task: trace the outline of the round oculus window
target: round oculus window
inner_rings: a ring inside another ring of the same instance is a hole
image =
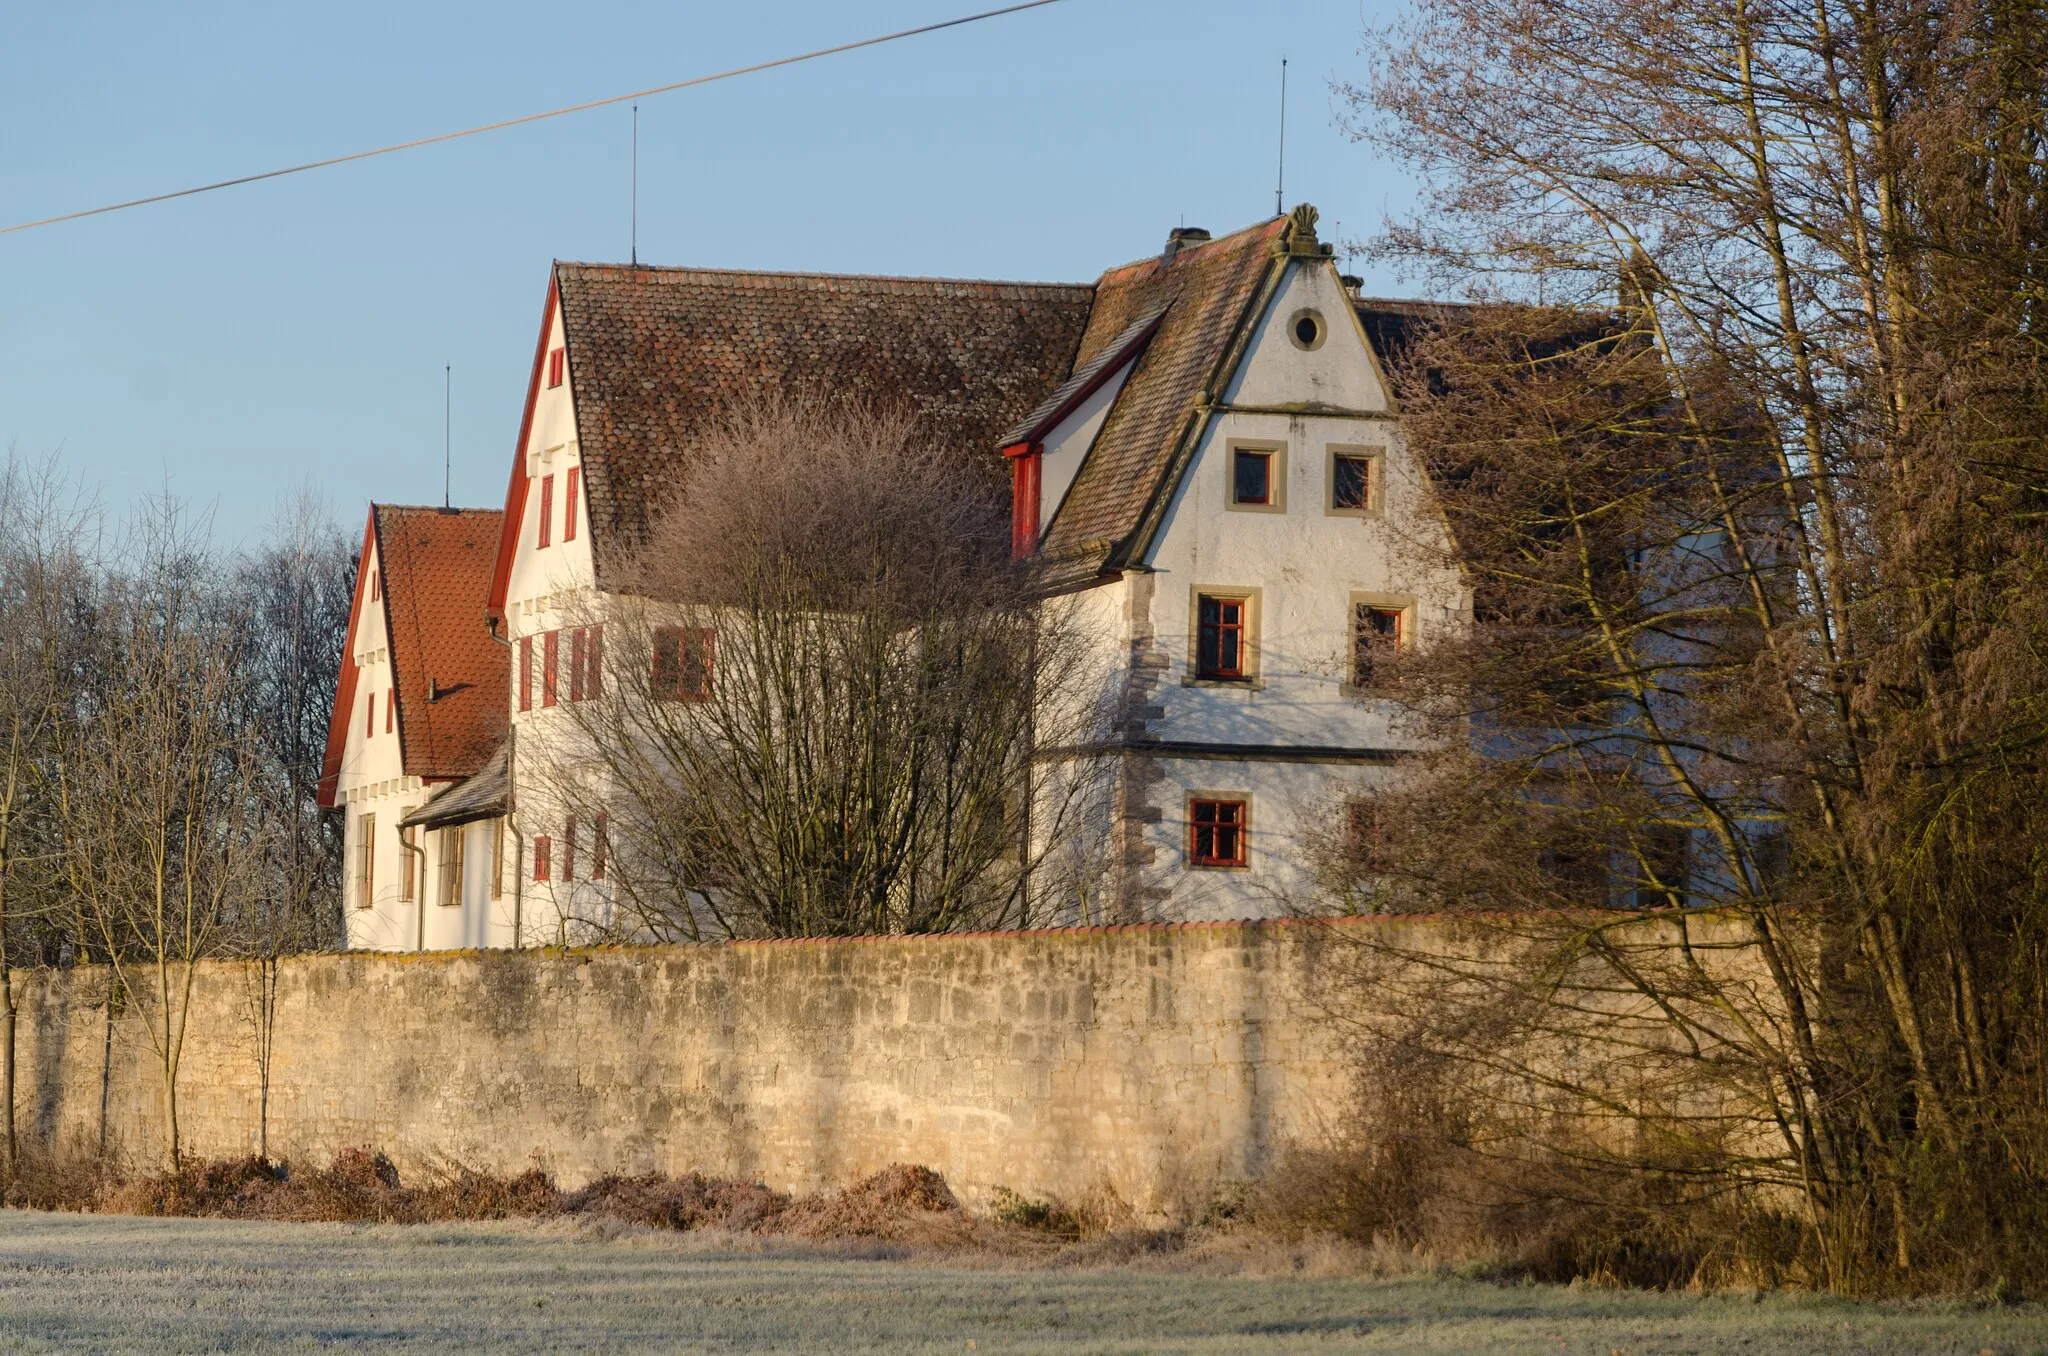
[[[1326,335],[1326,326],[1321,313],[1314,309],[1303,309],[1295,313],[1288,322],[1290,338],[1297,347],[1306,350],[1313,350],[1320,347]]]

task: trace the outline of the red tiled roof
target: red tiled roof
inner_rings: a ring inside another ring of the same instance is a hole
[[[1214,395],[1233,363],[1259,303],[1279,275],[1293,218],[1280,217],[1216,240],[1179,250],[1170,260],[1146,259],[1109,271],[1096,283],[1096,302],[1075,365],[1083,367],[1145,316],[1165,307],[1164,317],[1123,386],[1093,446],[1046,533],[1042,551],[1053,576],[1085,577],[1115,564],[1143,543],[1138,540],[1175,482],[1201,422],[1199,405],[1204,395]]]
[[[372,505],[372,518],[383,579],[382,602],[398,699],[398,728],[405,774],[430,779],[464,778],[482,769],[504,736],[508,725],[509,657],[485,626],[485,608],[503,515],[499,510]]]
[[[993,448],[1000,434],[1046,397],[1073,368],[1095,293],[1088,285],[1031,284],[557,263],[555,274],[566,338],[595,560],[602,580],[607,550],[639,537],[652,501],[674,481],[692,435],[745,401],[781,394],[847,397],[916,414],[925,431],[974,455]]]

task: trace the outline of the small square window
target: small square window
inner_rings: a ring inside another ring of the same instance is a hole
[[[565,348],[558,346],[548,354],[547,379],[546,385],[550,388],[555,388],[563,385],[565,366]]]
[[[1358,455],[1336,454],[1332,462],[1332,508],[1341,511],[1368,511],[1372,507],[1371,474],[1373,459]]]
[[[1246,801],[1199,799],[1190,802],[1190,861],[1193,866],[1240,868],[1247,864],[1248,819]]]
[[[1200,595],[1198,601],[1197,678],[1231,680],[1245,677],[1245,628],[1248,600],[1241,598]]]
[[[1384,679],[1387,664],[1402,641],[1403,609],[1361,603],[1354,606],[1352,685],[1363,689],[1372,686],[1376,678]]]
[[[1260,450],[1239,448],[1233,450],[1232,487],[1233,502],[1242,505],[1269,506],[1273,502],[1272,489],[1272,453]]]

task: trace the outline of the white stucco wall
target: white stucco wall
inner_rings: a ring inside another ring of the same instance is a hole
[[[1205,757],[1152,759],[1148,775],[1160,778],[1127,792],[1145,810],[1130,819],[1129,881],[1148,893],[1147,915],[1171,920],[1269,916],[1309,891],[1299,843],[1340,810],[1344,791],[1395,773],[1357,752],[1399,750],[1413,738],[1397,728],[1393,705],[1361,695],[1350,686],[1349,657],[1355,603],[1404,606],[1404,644],[1422,644],[1465,624],[1470,603],[1457,572],[1446,564],[1446,540],[1423,473],[1404,447],[1382,375],[1330,261],[1295,261],[1206,428],[1142,568],[1150,572],[1089,591],[1102,616],[1118,620],[1103,663],[1121,667],[1135,649],[1164,667],[1133,675],[1130,704],[1147,742],[1205,745]],[[1205,681],[1195,677],[1196,604],[1201,592],[1250,597],[1251,677],[1245,681]],[[1241,869],[1190,869],[1186,801],[1195,793],[1250,802],[1249,864]],[[1242,439],[1280,453],[1278,505],[1257,510],[1230,504],[1231,448]],[[1330,511],[1330,450],[1378,452],[1376,504],[1366,515]],[[1306,309],[1321,316],[1324,338],[1307,351],[1288,337],[1293,321]],[[1325,762],[1281,761],[1289,748],[1351,751]],[[1227,745],[1246,747],[1246,757],[1229,758]]]

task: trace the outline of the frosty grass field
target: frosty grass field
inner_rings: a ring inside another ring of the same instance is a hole
[[[1193,1263],[1100,1269],[951,1265],[825,1248],[520,1223],[404,1226],[273,1224],[43,1214],[0,1211],[0,1352],[477,1351],[769,1352],[1267,1352],[1682,1353],[2048,1353],[2048,1312],[2038,1307],[1873,1306],[1798,1297],[1698,1297],[1478,1283],[1440,1278],[1378,1280],[1245,1274],[1244,1264]]]

